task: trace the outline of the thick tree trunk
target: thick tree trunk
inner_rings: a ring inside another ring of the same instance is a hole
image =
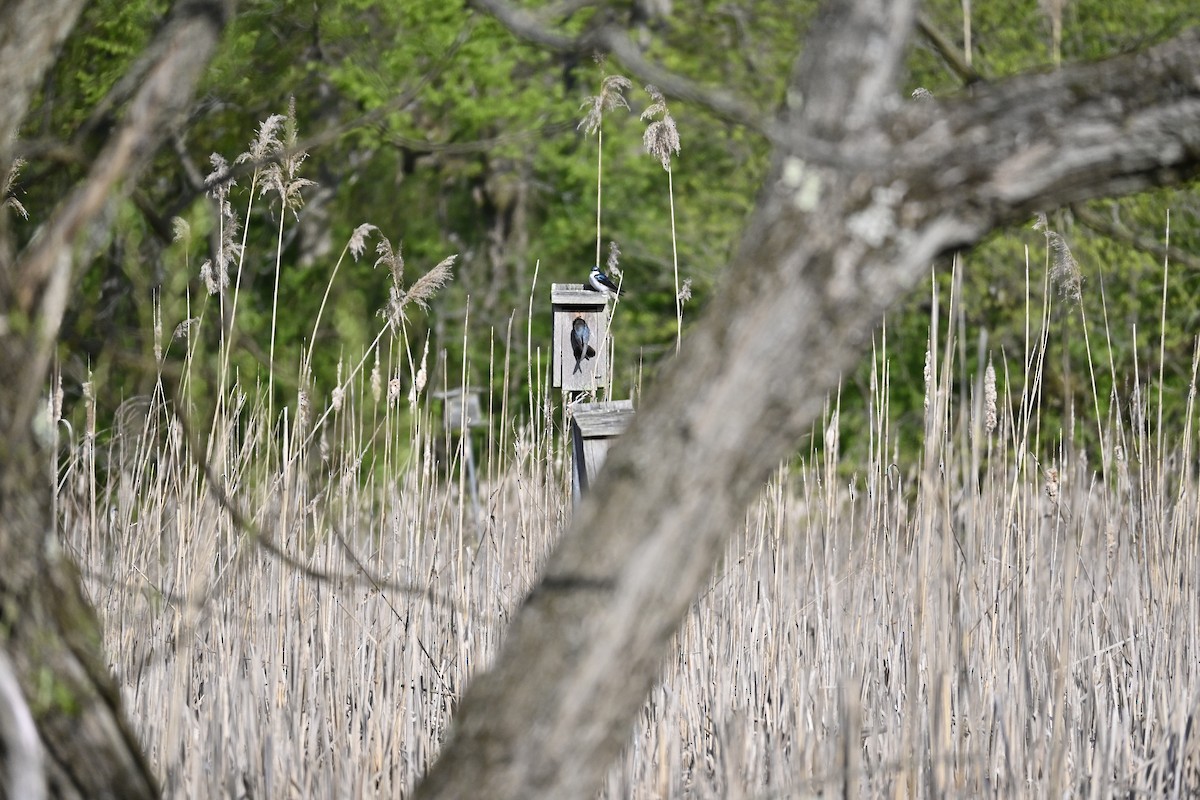
[[[112,195],[145,165],[175,115],[184,105],[215,48],[232,6],[224,0],[186,0],[178,4],[143,61],[143,77],[120,122],[86,179],[66,198],[27,249],[14,259],[0,255],[0,565],[0,651],[6,653],[39,733],[49,794],[64,798],[147,798],[157,796],[156,782],[121,714],[119,693],[105,662],[97,617],[84,598],[76,568],[58,549],[51,500],[50,450],[55,437],[37,414],[72,274],[73,248],[80,233],[88,230]],[[5,61],[0,66],[0,86],[28,87],[13,75],[26,65]],[[51,34],[36,27],[26,33],[50,48],[64,36],[55,19]],[[19,751],[13,725],[0,731],[2,750],[8,757]],[[0,38],[0,54],[10,58],[14,42]],[[16,791],[16,777],[4,785],[6,795]],[[50,61],[41,57],[36,63],[43,71]],[[5,241],[0,254],[12,252]]]
[[[1124,193],[1184,178],[1200,166],[1200,33],[1194,31],[1143,54],[978,89],[973,98],[945,104],[909,102],[897,93],[896,77],[913,14],[911,3],[886,0],[834,0],[809,37],[776,136],[774,166],[722,292],[648,398],[634,426],[613,449],[599,482],[515,619],[497,663],[468,687],[445,750],[416,791],[417,798],[466,798],[485,788],[490,798],[586,798],[594,795],[655,679],[667,643],[709,575],[749,502],[818,416],[827,393],[854,363],[888,306],[923,278],[937,255],[975,243],[993,227],[1083,198]]]

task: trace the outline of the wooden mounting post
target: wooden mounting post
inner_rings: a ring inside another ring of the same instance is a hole
[[[566,392],[581,391],[594,391],[609,385],[607,295],[586,289],[582,284],[552,284],[553,334],[552,385]],[[572,343],[572,330],[577,319],[582,319],[589,333],[587,346],[595,353],[590,356],[586,350],[577,361]]]
[[[573,504],[577,506],[595,478],[603,464],[609,447],[613,440],[624,432],[633,419],[634,413],[632,400],[593,403],[580,403],[570,406],[573,456],[572,477],[572,488]]]
[[[443,417],[448,449],[453,447],[453,435],[458,434],[474,514],[477,521],[481,519],[481,514],[478,496],[478,478],[473,453],[473,446],[470,429],[483,423],[483,419],[479,391],[463,387],[433,393],[434,397],[443,401]]]

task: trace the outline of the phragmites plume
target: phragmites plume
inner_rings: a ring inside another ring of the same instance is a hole
[[[286,119],[285,115],[275,114],[268,117],[260,123],[257,135],[252,140],[248,151],[241,154],[235,159],[235,163],[251,162],[257,164],[266,161],[282,147],[278,134],[279,129]]]
[[[366,244],[366,240],[372,231],[378,231],[377,227],[370,223],[362,223],[354,229],[348,244],[348,248],[356,262],[360,258],[365,250]]]
[[[1063,236],[1049,228],[1045,213],[1038,213],[1033,229],[1044,233],[1048,245],[1054,254],[1050,275],[1052,281],[1059,289],[1061,296],[1070,301],[1078,303],[1081,299],[1081,290],[1083,278],[1082,272]]]
[[[177,216],[172,218],[172,243],[183,243],[185,249],[189,248],[191,241],[191,227],[187,220],[181,217]]]
[[[230,189],[237,183],[232,179],[228,162],[216,152],[209,156],[213,169],[206,178],[210,196],[216,201],[219,225],[215,266],[210,259],[201,265],[201,276],[210,295],[221,293],[229,286],[229,267],[241,257],[242,247],[238,239],[240,224],[229,198]]]
[[[690,301],[693,297],[692,290],[692,278],[686,278],[683,282],[677,294],[677,300],[682,304]]]
[[[609,246],[609,251],[606,263],[607,271],[615,278],[619,279],[624,275],[619,266],[619,261],[621,253],[619,245],[614,241],[610,241]]]
[[[191,333],[195,329],[199,327],[201,320],[199,316],[182,320],[175,328],[172,335],[172,340],[186,339]]]
[[[24,159],[16,158],[13,162],[0,190],[0,209],[11,208],[24,219],[28,220],[28,212],[16,197],[13,187],[25,162]]]
[[[647,85],[644,90],[650,95],[652,102],[639,116],[643,121],[652,119],[645,132],[643,142],[646,152],[659,160],[665,170],[671,171],[671,155],[680,153],[680,143],[675,121],[669,110],[664,97],[660,90],[653,85]]]
[[[274,192],[280,196],[284,209],[290,209],[295,217],[303,204],[302,189],[316,184],[312,181],[298,177],[300,167],[307,158],[307,152],[299,149],[294,96],[289,101],[287,116],[273,115],[268,121],[275,120],[274,125],[269,128],[265,122],[261,128],[259,136],[251,147],[251,152],[240,155],[238,161],[253,159],[257,163],[264,157],[271,159],[263,171],[263,182],[260,193]],[[275,135],[281,124],[283,132],[282,138]]]
[[[404,320],[406,308],[411,302],[424,310],[428,310],[428,301],[453,278],[452,267],[457,257],[457,253],[444,259],[405,290],[403,281],[404,263],[400,247],[394,248],[388,239],[384,236],[377,245],[376,250],[379,256],[375,263],[376,268],[381,265],[388,266],[392,279],[387,306],[379,314],[386,319],[393,328],[400,328]]]
[[[618,75],[607,75],[602,80],[599,95],[586,97],[580,107],[588,111],[577,127],[588,135],[595,133],[599,130],[605,113],[622,107],[626,109],[631,108],[623,93],[633,87],[628,79]]]
[[[997,402],[996,375],[994,367],[989,356],[989,360],[984,375],[984,427],[986,435],[990,436],[995,430],[997,426]]]
[[[606,263],[606,267],[610,270],[615,270],[619,269],[619,261],[621,253],[619,245],[616,241],[610,241],[609,246],[609,252]]]

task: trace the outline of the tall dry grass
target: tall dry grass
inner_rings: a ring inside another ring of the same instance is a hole
[[[1038,394],[1052,337],[1051,289],[1032,286],[1028,338],[1022,354],[993,353],[991,371],[965,365],[959,328],[943,329],[942,298],[936,297],[930,327],[924,451],[904,453],[892,433],[891,387],[922,377],[894,374],[885,333],[876,344],[869,402],[869,458],[852,464],[839,451],[839,408],[834,400],[811,450],[776,474],[732,537],[725,557],[686,619],[604,795],[610,798],[868,796],[1193,796],[1200,791],[1200,485],[1196,475],[1195,372],[1183,430],[1163,431],[1153,371],[1140,381],[1132,420],[1105,397],[1077,415],[1090,437],[1043,429]],[[514,331],[498,332],[490,364],[445,366],[433,374],[444,388],[470,377],[528,370],[527,396],[484,396],[485,428],[471,457],[424,388],[428,351],[401,317],[335,388],[323,394],[310,382],[279,415],[233,372],[219,382],[220,402],[194,403],[191,356],[180,380],[121,406],[111,431],[97,431],[94,412],[61,460],[57,500],[65,545],[79,558],[132,719],[169,797],[394,797],[404,795],[436,754],[465,683],[493,657],[511,617],[567,523],[570,505],[563,413],[547,386],[548,364],[516,365],[505,356]],[[1101,343],[1092,343],[1094,362],[1118,372]],[[188,419],[197,407],[216,408],[211,419]],[[104,392],[88,388],[89,411]]]

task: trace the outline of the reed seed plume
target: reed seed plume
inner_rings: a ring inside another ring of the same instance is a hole
[[[457,258],[457,253],[444,259],[415,282],[406,295],[407,301],[415,303],[424,310],[428,310],[428,302],[437,292],[453,279],[453,266]]]
[[[190,246],[191,240],[191,227],[187,220],[181,217],[177,216],[172,219],[172,244],[183,243],[185,250]]]
[[[619,277],[622,273],[619,266],[619,261],[621,253],[619,245],[616,241],[610,241],[608,256],[606,262],[607,270],[614,273]]]
[[[596,245],[596,264],[599,264],[601,248],[602,230],[603,137],[602,121],[606,112],[621,107],[630,109],[623,92],[632,87],[632,83],[622,76],[606,75],[601,82],[601,89],[598,95],[586,98],[581,107],[589,109],[577,128],[584,130],[587,135],[596,134],[597,138]],[[603,56],[597,56],[598,63],[603,63]]]
[[[673,274],[676,298],[676,354],[681,349],[684,290],[680,285],[677,238],[673,189],[672,155],[680,153],[680,141],[675,121],[669,110],[664,95],[656,86],[649,84],[645,88],[652,102],[641,114],[642,121],[653,120],[648,126],[643,137],[643,144],[646,152],[658,159],[667,174],[671,235]],[[691,296],[689,283],[687,297]]]
[[[178,340],[187,338],[193,329],[199,327],[200,321],[199,316],[182,320],[175,328],[172,335],[172,340]]]
[[[653,120],[647,127],[642,141],[646,152],[659,160],[665,170],[671,170],[671,155],[680,153],[680,141],[675,121],[660,90],[653,85],[647,85],[644,90],[650,95],[652,102],[640,115],[641,120]]]
[[[386,237],[382,237],[376,246],[377,259],[374,265],[375,269],[382,265],[387,267],[391,275],[393,285],[403,285],[404,260],[402,253],[402,245],[394,247]]]
[[[249,149],[236,157],[234,164],[248,163],[257,164],[265,162],[282,149],[282,143],[278,136],[278,131],[286,120],[285,115],[275,114],[269,116],[261,122],[257,133],[250,143]]]
[[[372,232],[378,231],[377,227],[370,223],[362,223],[354,229],[347,247],[356,261],[360,258],[365,250],[366,245],[366,241]]]
[[[583,109],[587,108],[587,112],[577,127],[588,135],[596,134],[601,129],[604,113],[621,108],[630,109],[630,107],[623,93],[632,88],[632,83],[625,77],[618,75],[606,75],[601,82],[601,90],[597,95],[586,97],[579,108]]]
[[[299,177],[299,169],[308,156],[307,152],[298,149],[298,134],[295,111],[295,97],[289,99],[288,114],[282,118],[283,138],[271,137],[265,142],[266,152],[271,161],[263,170],[263,181],[260,196],[273,191],[280,197],[284,208],[292,211],[294,217],[298,217],[298,212],[303,204],[302,189],[316,185],[313,181]]]
[[[14,187],[20,172],[25,163],[24,159],[18,158],[13,161],[0,189],[0,209],[10,208],[24,219],[28,220],[28,213],[22,203],[17,199]]]
[[[383,265],[389,268],[392,279],[387,306],[379,312],[395,330],[399,330],[405,319],[405,310],[410,303],[414,303],[423,310],[428,310],[428,301],[453,278],[452,268],[458,254],[452,255],[444,259],[428,272],[420,277],[410,288],[405,289],[403,281],[404,263],[400,247],[393,247],[388,238],[382,237],[376,248],[378,256],[374,267]]]
[[[210,259],[201,265],[201,275],[211,296],[221,293],[230,285],[229,267],[240,259],[244,248],[238,239],[240,222],[229,198],[230,189],[237,184],[230,176],[230,165],[221,155],[214,153],[210,155],[212,170],[206,178],[206,183],[209,187],[209,196],[217,203],[218,231],[215,266]]]
[[[1060,294],[1063,298],[1075,303],[1080,302],[1082,295],[1081,289],[1084,276],[1064,237],[1049,227],[1045,213],[1039,213],[1033,228],[1043,233],[1049,246],[1053,253],[1053,260],[1050,274],[1051,280],[1059,289]]]
[[[690,301],[693,297],[692,290],[692,278],[686,278],[682,283],[676,297],[680,304],[684,304]]]

